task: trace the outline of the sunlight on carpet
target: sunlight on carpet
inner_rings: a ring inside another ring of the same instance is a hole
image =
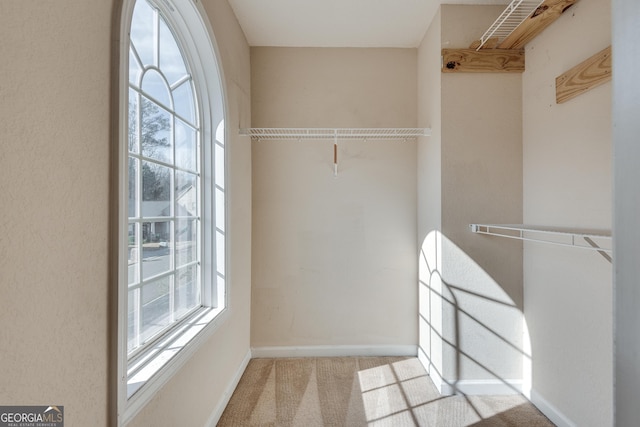
[[[403,357],[338,357],[326,358],[255,359],[251,360],[217,426],[274,426],[348,426],[384,427],[411,426],[455,427],[462,426],[552,426],[554,425],[521,395],[505,396],[440,396],[418,359]]]

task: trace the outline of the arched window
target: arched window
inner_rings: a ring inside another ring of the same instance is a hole
[[[120,167],[119,324],[121,396],[119,404],[127,409],[129,400],[146,389],[150,379],[164,370],[170,360],[199,335],[224,310],[226,249],[225,238],[225,162],[223,98],[214,47],[200,10],[191,2],[176,2],[148,0],[125,0],[122,26],[129,54],[120,56],[128,66],[121,76],[125,102],[121,102],[121,123]]]

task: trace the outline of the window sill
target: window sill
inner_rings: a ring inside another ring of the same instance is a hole
[[[136,357],[127,368],[126,388],[127,392],[127,401],[125,410],[121,417],[121,423],[125,424],[133,418],[140,410],[189,359],[228,316],[228,309],[223,308],[206,308],[196,313],[180,327],[159,341],[142,354]]]

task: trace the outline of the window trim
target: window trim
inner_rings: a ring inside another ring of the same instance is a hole
[[[214,151],[217,145],[224,146],[224,242],[223,285],[203,286],[214,291],[213,295],[203,296],[203,301],[217,302],[218,308],[203,307],[169,330],[145,355],[148,359],[141,371],[147,370],[142,383],[134,394],[128,397],[128,369],[145,356],[138,356],[130,361],[127,354],[127,319],[128,295],[127,260],[126,251],[120,250],[128,239],[128,214],[127,209],[129,53],[131,19],[136,0],[123,0],[120,16],[118,51],[119,60],[117,94],[118,99],[117,192],[118,201],[117,218],[118,239],[115,247],[117,266],[116,286],[117,290],[117,367],[117,422],[119,426],[128,423],[211,336],[230,315],[229,300],[229,246],[228,133],[226,128],[222,144],[216,140],[217,127],[221,121],[227,123],[227,102],[219,54],[212,29],[208,22],[206,13],[200,2],[177,2],[150,0],[163,14],[167,22],[174,30],[174,35],[183,48],[185,58],[192,67],[191,73],[201,110],[203,156],[208,156],[212,167],[202,169],[202,193],[208,195],[208,200],[203,200],[202,218],[216,218],[215,202],[216,192]],[[216,251],[216,224],[208,227],[211,232],[211,238],[202,240],[203,245],[208,241],[209,249],[203,247],[202,269],[209,272],[208,277],[218,281],[218,273],[215,269]],[[203,223],[202,233],[206,228]]]

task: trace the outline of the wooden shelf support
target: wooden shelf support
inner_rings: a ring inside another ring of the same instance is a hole
[[[442,49],[442,73],[449,73],[461,72],[472,73],[491,73],[495,72],[506,73],[523,73],[525,65],[525,59],[524,50],[490,49],[485,49],[478,51],[471,49]]]
[[[556,102],[559,104],[567,101],[598,86],[611,80],[612,71],[611,66],[611,45],[556,78]]]

